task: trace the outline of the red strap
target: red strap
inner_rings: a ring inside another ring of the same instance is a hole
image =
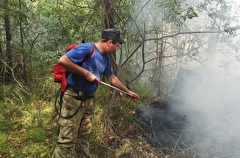
[[[67,52],[74,48],[78,46],[78,44],[72,44],[70,45],[69,45],[66,51]]]
[[[61,91],[64,92],[65,92],[65,91],[67,87],[67,82],[66,73],[63,73],[63,75],[61,83]]]

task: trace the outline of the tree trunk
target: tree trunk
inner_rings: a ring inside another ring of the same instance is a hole
[[[112,0],[104,0],[105,12],[105,23],[104,21],[105,25],[105,28],[114,28],[114,27],[113,12],[114,14],[113,7],[114,7],[113,4]]]
[[[25,60],[26,56],[24,50],[24,35],[23,31],[22,18],[20,14],[19,17],[19,31],[21,44],[21,48],[20,48],[18,53],[17,56],[16,61],[18,66],[17,67],[17,71],[15,71],[19,73],[17,74],[22,76],[20,77],[25,81],[27,81],[26,70],[26,64]],[[18,1],[19,5],[19,10],[22,10],[22,0],[20,0]]]
[[[12,68],[13,66],[13,59],[11,47],[12,36],[11,34],[10,23],[9,10],[10,12],[9,4],[9,0],[5,0],[4,3],[5,14],[4,17],[5,30],[6,36],[6,62],[8,66],[8,67]],[[6,77],[5,80],[7,81],[11,81],[12,79],[11,71],[10,71],[6,73]]]
[[[0,76],[0,82],[3,82],[4,71],[3,66],[4,68],[4,64],[1,60],[0,63],[0,74],[1,78]],[[0,38],[0,59],[3,60],[4,58],[2,46],[2,41]],[[0,37],[3,37],[1,36],[2,34],[2,32],[0,30]]]
[[[114,24],[113,15],[114,11],[113,10],[113,1],[111,0],[104,0],[105,16],[104,22],[105,26],[106,29],[110,28],[114,28]],[[111,100],[108,106],[107,108],[106,106],[106,112],[105,117],[103,130],[106,134],[113,133],[112,125],[111,120],[109,117],[110,110],[110,106],[111,108],[115,99],[115,95],[116,93],[114,90],[111,96]],[[110,55],[110,57],[114,72],[117,77],[117,72],[118,70],[117,65],[115,61],[116,61],[116,55],[114,54],[112,55]]]
[[[106,30],[108,28],[114,28],[114,19],[113,17],[114,13],[113,15],[114,11],[114,5],[112,0],[104,0],[105,15],[105,19],[104,21]],[[118,69],[117,65],[115,61],[116,61],[116,54],[114,54],[110,56],[112,65],[113,65],[113,69],[116,76],[117,76]]]

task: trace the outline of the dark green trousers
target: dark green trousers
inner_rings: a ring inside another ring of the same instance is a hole
[[[61,112],[62,116],[70,116],[75,113],[78,109],[81,104],[79,111],[72,117],[70,118],[64,118],[60,117],[58,122],[60,130],[59,129],[59,134],[57,142],[58,143],[53,153],[52,158],[91,158],[91,156],[89,150],[89,136],[91,132],[92,126],[92,120],[94,112],[93,103],[93,99],[87,99],[82,103],[82,105],[80,100],[76,99],[77,94],[73,93],[72,91],[66,90],[63,96]]]

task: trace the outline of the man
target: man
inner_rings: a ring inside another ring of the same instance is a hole
[[[131,91],[123,85],[119,79],[114,75],[110,60],[108,55],[115,53],[119,45],[125,43],[120,37],[120,31],[116,29],[107,29],[102,31],[102,39],[94,44],[94,52],[91,58],[84,63],[80,67],[79,65],[84,59],[86,55],[91,52],[92,46],[90,43],[86,43],[82,44],[71,50],[61,57],[58,62],[61,66],[68,70],[70,73],[67,78],[68,85],[66,90],[62,96],[62,101],[61,116],[59,120],[60,129],[57,143],[58,144],[53,153],[52,158],[65,158],[69,157],[78,158],[91,158],[89,150],[89,135],[91,131],[92,125],[92,119],[94,111],[93,102],[93,93],[97,90],[100,79],[101,74],[105,75],[110,84],[128,93],[135,98],[140,98],[137,94]]]

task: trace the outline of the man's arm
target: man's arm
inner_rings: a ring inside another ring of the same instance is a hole
[[[76,64],[71,61],[67,55],[64,55],[59,59],[58,64],[60,65],[68,71],[71,72],[84,76],[87,80],[91,82],[95,82],[97,79],[97,77],[92,73]]]
[[[136,93],[131,91],[123,84],[122,83],[114,74],[111,75],[107,77],[107,78],[110,84],[126,92],[131,94],[133,97],[138,99],[139,97],[137,93],[136,95]]]

